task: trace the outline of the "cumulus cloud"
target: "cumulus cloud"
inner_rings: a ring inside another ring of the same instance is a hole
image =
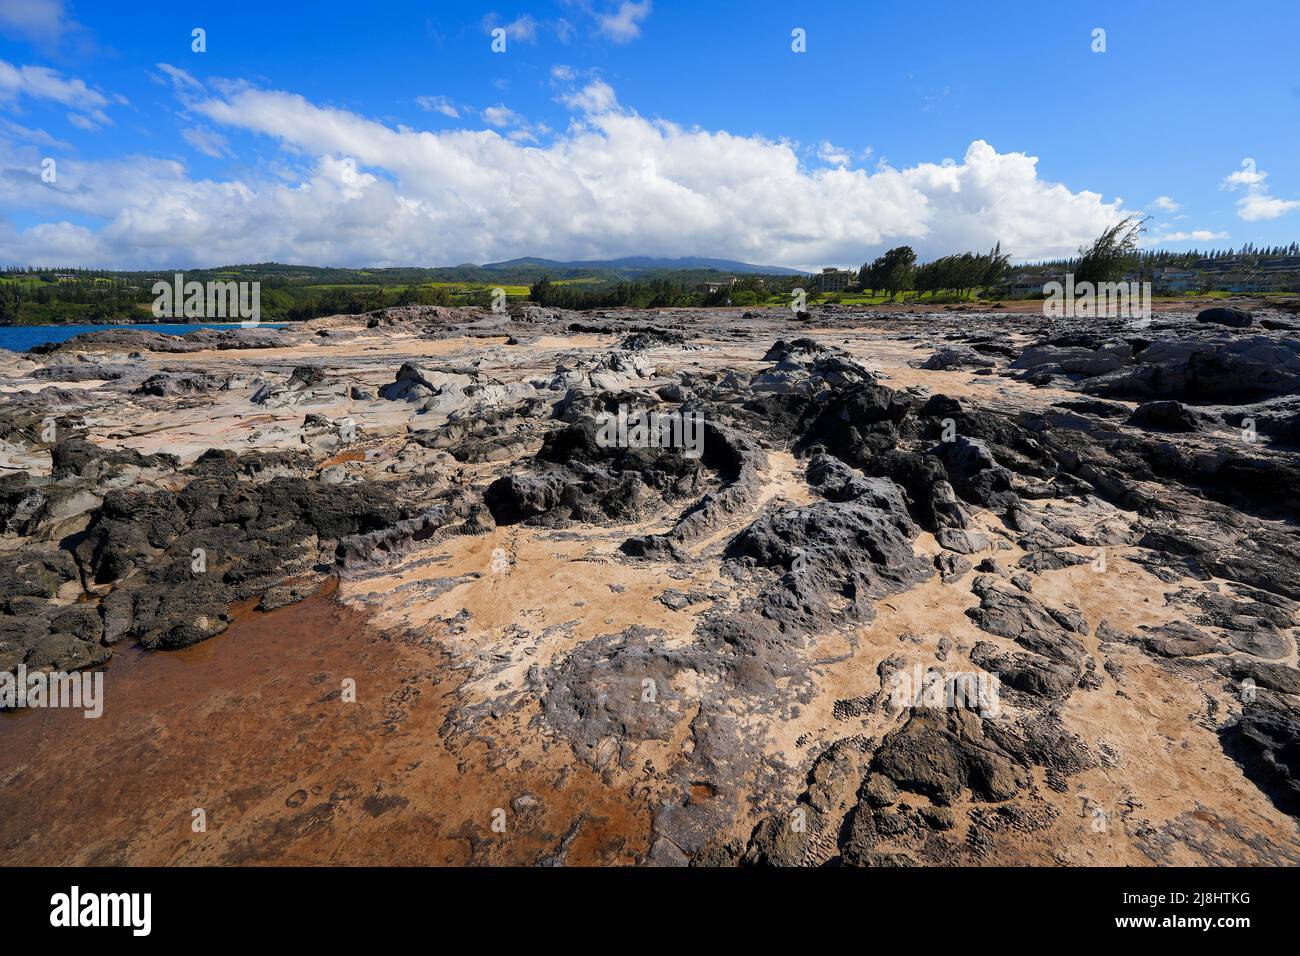
[[[529,254],[560,258],[703,254],[812,269],[833,262],[857,262],[893,244],[910,243],[923,258],[1002,243],[1002,249],[1022,258],[1066,256],[1127,213],[1121,202],[1039,178],[1036,158],[1019,152],[1000,153],[982,139],[971,143],[960,161],[896,169],[882,162],[873,170],[803,165],[800,144],[682,126],[617,107],[615,95],[591,84],[574,96],[572,123],[541,146],[495,128],[433,131],[396,128],[347,110],[321,106],[293,93],[230,84],[186,106],[214,128],[266,137],[280,147],[274,167],[281,178],[194,179],[180,163],[143,156],[61,163],[58,190],[51,190],[30,173],[40,158],[14,154],[0,133],[0,209],[50,210],[51,202],[89,227],[50,224],[0,236],[0,262],[30,262],[39,250],[46,261],[114,266],[177,267],[271,260],[324,264],[432,264],[500,260]]]
[[[1262,186],[1268,174],[1259,170],[1254,159],[1248,157],[1242,161],[1241,168],[1228,175],[1223,181],[1223,186],[1230,188],[1244,187],[1248,188]]]
[[[0,219],[0,248],[10,248],[20,241],[25,257],[21,262],[28,264],[59,262],[91,262],[99,252],[99,244],[96,236],[90,229],[64,221],[40,224],[24,231],[20,239],[11,226]]]
[[[1300,210],[1300,200],[1286,200],[1258,192],[1249,193],[1238,201],[1238,217],[1246,221],[1273,220],[1291,211]]]
[[[1182,206],[1167,195],[1161,195],[1151,202],[1150,207],[1165,212],[1176,212]]]
[[[1246,194],[1236,201],[1236,215],[1248,222],[1253,222],[1263,219],[1274,219],[1300,208],[1300,199],[1279,199],[1275,196],[1271,196],[1263,190],[1256,190]]]
[[[1245,221],[1273,220],[1293,210],[1300,210],[1300,200],[1281,199],[1273,196],[1266,182],[1268,173],[1259,169],[1254,159],[1248,157],[1242,161],[1241,168],[1228,175],[1221,184],[1222,188],[1243,193],[1236,203],[1238,217]]]

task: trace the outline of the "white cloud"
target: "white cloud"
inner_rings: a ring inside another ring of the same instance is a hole
[[[1254,159],[1248,157],[1242,161],[1241,169],[1230,174],[1223,180],[1223,186],[1227,188],[1248,187],[1253,187],[1262,185],[1267,176],[1265,172],[1258,170]]]
[[[526,121],[523,116],[501,104],[487,108],[482,111],[482,120],[492,126],[498,128],[503,128],[526,125]]]
[[[1285,200],[1259,192],[1251,192],[1237,202],[1239,217],[1246,221],[1270,220],[1278,218],[1289,212],[1300,209],[1300,200]]]
[[[508,39],[530,43],[535,43],[538,26],[538,22],[530,15],[525,14],[504,25],[504,29]],[[495,13],[490,13],[484,17],[483,25],[485,32],[490,32],[501,25]]]
[[[460,113],[456,106],[445,96],[421,96],[416,98],[415,102],[425,111],[436,112],[453,119],[460,118]]]
[[[45,189],[29,171],[40,164],[35,150],[0,141],[0,209],[46,211],[57,201],[64,216],[93,222],[89,228],[56,222],[0,236],[0,262],[52,261],[106,266],[185,267],[222,262],[284,261],[323,264],[439,264],[506,259],[529,254],[560,258],[701,254],[807,268],[862,260],[893,244],[910,243],[923,258],[1000,243],[1018,258],[1065,257],[1127,213],[1120,202],[1039,179],[1035,157],[1001,152],[977,139],[958,162],[895,169],[882,162],[873,170],[803,166],[797,145],[647,119],[628,109],[586,110],[584,106],[616,103],[613,92],[576,96],[571,126],[542,145],[526,145],[537,127],[512,129],[516,142],[493,129],[429,131],[395,128],[346,110],[317,106],[300,95],[234,84],[188,108],[211,124],[269,137],[281,147],[266,177],[194,180],[180,163],[144,156],[60,164],[59,190]]]
[[[611,111],[617,108],[617,99],[614,89],[602,80],[594,80],[581,89],[573,91],[559,97],[559,101],[573,111],[588,114],[597,114]]]
[[[0,0],[0,35],[11,35],[34,41],[45,46],[56,45],[67,32],[81,29],[79,25],[67,15],[64,3],[60,0]]]
[[[101,108],[109,105],[109,100],[102,94],[90,88],[80,79],[64,77],[59,71],[43,66],[17,66],[0,59],[0,101],[17,99],[24,96],[36,99],[50,100],[68,106],[84,109]]]
[[[1244,194],[1236,202],[1238,217],[1245,221],[1272,220],[1294,210],[1300,210],[1300,200],[1287,200],[1272,196],[1266,182],[1269,173],[1259,169],[1254,159],[1248,157],[1242,160],[1240,169],[1228,175],[1220,186],[1231,191],[1244,190]]]
[[[535,143],[539,141],[539,136],[547,135],[552,131],[544,123],[532,124],[524,116],[502,104],[483,109],[481,116],[484,122],[497,129],[510,130],[505,135],[508,140],[515,143]]]
[[[1229,234],[1225,232],[1219,232],[1203,229],[1197,229],[1188,231],[1177,231],[1152,235],[1143,244],[1153,246],[1173,242],[1183,242],[1188,241],[1207,242],[1225,239],[1229,238]]]
[[[60,262],[91,262],[100,252],[100,245],[97,237],[90,229],[64,221],[40,224],[26,230],[19,236],[8,223],[0,218],[0,248],[16,248],[23,254],[23,260],[14,259],[14,264],[28,264]]]
[[[225,136],[206,127],[185,128],[182,132],[183,138],[194,148],[200,152],[213,158],[221,158],[232,154],[228,146],[228,140]]]
[[[822,141],[818,148],[817,154],[819,159],[828,164],[839,166],[848,166],[852,158],[849,151],[835,146],[828,141]]]
[[[89,87],[81,79],[65,77],[59,70],[41,66],[16,66],[0,59],[0,106],[7,105],[16,108],[22,98],[54,102],[75,110],[67,116],[72,124],[84,130],[93,130],[99,127],[113,125],[111,120],[102,109],[111,103],[107,96]],[[113,102],[126,103],[124,97],[114,95]]]
[[[1150,208],[1152,208],[1171,213],[1176,211],[1181,208],[1181,204],[1175,201],[1170,197],[1165,195],[1161,195],[1151,202]]]
[[[203,90],[203,84],[187,71],[167,63],[161,62],[155,65],[166,77],[178,93],[199,92]]]
[[[73,150],[72,145],[66,142],[55,138],[42,129],[34,129],[26,127],[0,116],[0,131],[4,131],[21,141],[34,143],[49,148],[67,151]]]
[[[652,0],[641,0],[637,3],[632,0],[623,0],[615,11],[608,13],[596,13],[599,32],[617,43],[626,43],[640,36],[640,25],[650,14],[652,7]]]

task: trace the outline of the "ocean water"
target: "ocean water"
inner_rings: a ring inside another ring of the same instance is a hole
[[[41,344],[61,342],[80,334],[89,332],[130,328],[136,328],[174,335],[179,335],[205,328],[221,329],[240,328],[239,323],[153,324],[154,323],[133,325],[90,325],[0,326],[0,348],[12,351],[24,351]],[[259,323],[258,328],[282,328],[284,323]]]

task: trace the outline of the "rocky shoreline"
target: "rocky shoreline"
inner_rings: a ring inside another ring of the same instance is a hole
[[[329,581],[334,603],[367,612],[366,628],[410,649],[433,647],[458,681],[429,747],[504,778],[536,766],[579,766],[645,819],[641,840],[592,848],[588,862],[717,865],[937,865],[959,863],[1300,863],[1300,675],[1296,657],[1300,595],[1300,333],[1291,314],[1163,312],[1143,323],[1003,313],[733,310],[572,313],[526,306],[508,312],[412,306],[270,330],[208,330],[177,338],[145,330],[104,331],[0,360],[0,671],[108,668],[108,709],[120,650],[178,654],[220,637],[243,612],[285,621]],[[438,837],[466,847],[458,862],[559,863],[601,820],[549,811],[570,780],[562,768],[549,786],[497,797],[501,810],[529,839],[493,845],[491,807],[457,818],[454,780],[431,809]],[[623,406],[699,416],[705,424],[700,458],[671,447],[607,447],[600,421]],[[964,673],[996,676],[1000,708],[899,705],[897,676],[914,667],[940,684]],[[325,786],[220,838],[248,843],[260,828],[315,812],[322,831],[347,835]],[[409,801],[395,768],[370,764],[366,772]],[[30,841],[6,827],[0,845],[38,860]],[[400,826],[401,803],[392,808],[364,826]],[[400,700],[418,710],[418,680]]]

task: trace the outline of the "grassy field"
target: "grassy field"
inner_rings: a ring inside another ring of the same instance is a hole
[[[496,285],[490,284],[455,282],[429,282],[422,285],[434,288],[445,288],[453,292],[468,292],[488,290],[496,288],[502,288],[508,296],[527,296],[530,292],[530,286],[515,284]]]

